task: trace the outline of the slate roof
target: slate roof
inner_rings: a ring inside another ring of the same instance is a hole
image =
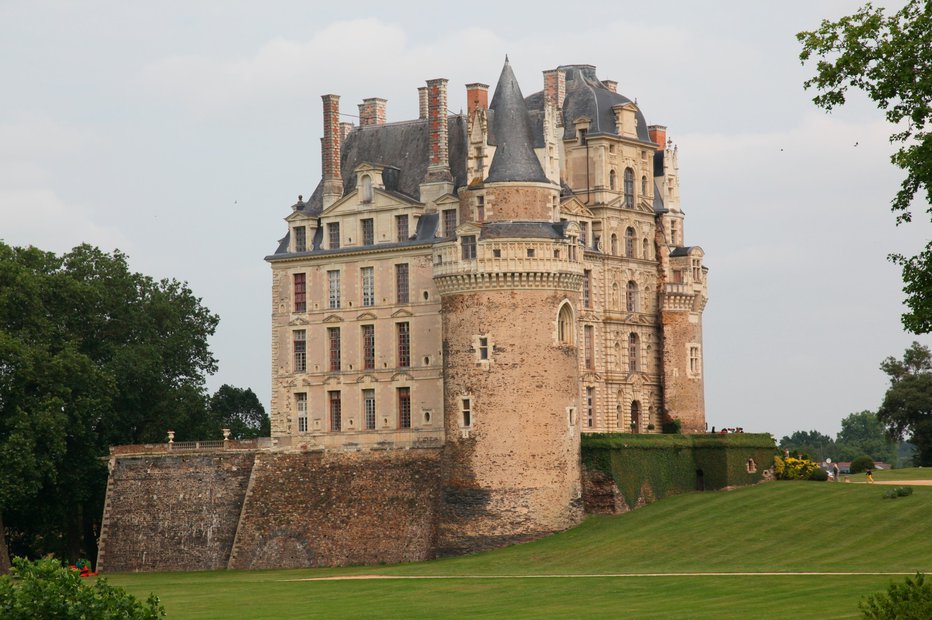
[[[518,238],[555,239],[564,239],[566,222],[552,223],[548,222],[513,221],[509,222],[488,222],[483,225],[479,239]]]
[[[539,160],[534,152],[534,132],[525,101],[507,57],[489,107],[494,113],[491,124],[496,144],[496,148],[485,183],[519,181],[548,183],[549,181],[542,169]]]
[[[680,246],[674,248],[670,253],[669,257],[679,257],[688,256],[690,251],[693,246]]]

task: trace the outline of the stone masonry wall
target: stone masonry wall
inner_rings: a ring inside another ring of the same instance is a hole
[[[435,510],[439,489],[439,449],[413,449],[346,453],[259,453],[229,567],[246,569],[285,568],[407,562],[428,559],[433,556]]]
[[[254,458],[255,452],[226,452],[215,454],[116,456],[111,461],[108,497],[97,565],[98,569],[110,572],[184,570],[205,570],[226,568]]]

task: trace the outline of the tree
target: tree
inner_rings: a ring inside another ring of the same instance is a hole
[[[915,578],[907,577],[904,584],[891,583],[886,593],[872,594],[859,602],[859,607],[865,619],[872,620],[925,620],[932,617],[932,581],[926,581],[924,573],[917,573]]]
[[[792,434],[784,437],[780,440],[779,447],[793,452],[794,451],[801,455],[807,455],[821,463],[825,458],[832,455],[834,450],[834,443],[830,436],[822,434],[815,430],[809,431],[796,431]]]
[[[207,342],[219,321],[184,284],[173,280],[156,280],[129,270],[125,255],[82,245],[61,256],[31,248],[16,248],[0,243],[0,491],[0,549],[0,570],[9,559],[4,545],[8,537],[16,552],[40,555],[51,552],[62,557],[94,556],[106,482],[106,465],[99,460],[113,444],[164,441],[165,431],[173,427],[181,438],[205,436],[211,424],[206,405],[205,376],[217,368]]]
[[[841,423],[841,430],[836,437],[835,443],[836,447],[835,456],[836,460],[850,460],[860,455],[868,455],[875,461],[896,464],[896,444],[886,434],[884,425],[880,421],[875,413],[868,411],[857,412],[853,413],[843,419]]]
[[[828,111],[845,104],[848,88],[862,91],[884,111],[887,121],[898,126],[889,139],[900,146],[891,158],[893,164],[905,171],[906,176],[892,202],[897,224],[912,221],[910,205],[916,194],[924,192],[927,205],[932,205],[932,135],[928,130],[932,108],[932,4],[926,0],[909,0],[901,10],[889,16],[869,3],[853,14],[835,21],[823,20],[818,30],[799,32],[796,37],[802,44],[801,63],[817,58],[815,76],[803,82],[806,89],[813,88],[819,93],[812,99],[816,105]],[[891,253],[890,260],[901,266],[908,310],[901,318],[907,331],[919,334],[932,332],[932,241],[912,258]],[[927,206],[927,213],[932,214],[932,206]]]
[[[891,384],[878,411],[878,418],[885,426],[889,435],[893,438],[899,439],[908,436],[910,442],[916,445],[918,465],[927,466],[932,465],[932,353],[929,348],[914,342],[905,352],[902,361],[889,356],[881,364],[881,368],[890,378]]]
[[[229,428],[231,439],[243,439],[261,437],[268,437],[270,433],[270,419],[255,393],[250,388],[244,389],[223,384],[210,399],[209,410],[213,420],[213,424],[218,428]]]

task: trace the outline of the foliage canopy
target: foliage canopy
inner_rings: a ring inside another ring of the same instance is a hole
[[[900,146],[891,157],[891,162],[907,174],[892,202],[897,224],[912,220],[911,203],[917,194],[925,198],[928,214],[932,214],[932,136],[929,131],[932,111],[932,4],[926,0],[909,0],[902,9],[889,16],[869,3],[853,14],[834,21],[823,20],[818,30],[799,32],[796,37],[802,45],[800,59],[804,63],[816,58],[816,74],[804,82],[805,88],[818,91],[813,103],[828,111],[845,104],[848,88],[862,91],[884,111],[887,121],[897,127],[889,139]],[[911,257],[891,253],[889,259],[901,266],[908,310],[901,318],[906,329],[916,334],[932,332],[932,241],[923,250]]]
[[[908,435],[917,448],[918,465],[927,466],[932,465],[932,352],[926,347],[914,341],[905,352],[902,361],[890,356],[881,363],[881,368],[890,378],[891,384],[878,411],[878,417],[892,437],[899,438]]]

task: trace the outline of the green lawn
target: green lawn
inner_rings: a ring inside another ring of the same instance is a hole
[[[912,468],[905,468],[889,470],[874,470],[873,475],[876,480],[928,480],[932,479],[932,467],[914,467]],[[865,477],[863,473],[861,474],[851,474],[851,480],[860,481]]]
[[[539,541],[472,556],[407,565],[304,570],[110,575],[111,581],[143,596],[152,590],[161,596],[171,618],[395,617],[611,617],[767,618],[772,617],[821,618],[857,617],[857,602],[864,593],[882,590],[896,576],[831,576],[794,574],[801,572],[932,572],[932,536],[928,535],[932,512],[932,487],[916,487],[913,496],[884,501],[882,486],[802,482],[776,482],[728,492],[689,494],[667,499],[617,517],[592,517],[575,529]],[[445,579],[297,582],[308,577],[353,574],[451,576]],[[683,573],[687,572],[786,572],[775,576],[649,576],[645,573]],[[618,573],[642,576],[606,576]]]

